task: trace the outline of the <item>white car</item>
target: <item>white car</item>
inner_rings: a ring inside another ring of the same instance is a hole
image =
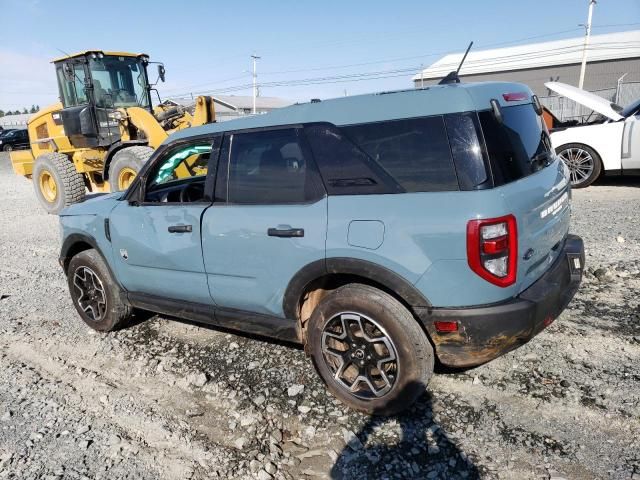
[[[554,118],[550,131],[552,144],[558,155],[567,165],[571,172],[571,183],[574,188],[586,187],[595,181],[601,174],[640,175],[640,99],[623,108],[594,94],[569,85],[557,82],[549,82],[544,85],[559,94],[577,102],[598,113],[602,117],[592,122],[574,125],[563,124]]]

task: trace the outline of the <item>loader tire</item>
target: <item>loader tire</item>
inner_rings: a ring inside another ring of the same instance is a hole
[[[44,209],[51,214],[59,214],[62,209],[75,203],[83,201],[85,194],[85,183],[82,175],[78,173],[74,164],[68,156],[57,152],[52,152],[38,156],[35,161],[32,176],[36,196]]]
[[[109,167],[109,177],[110,187],[112,192],[126,190],[130,185],[135,177],[154,151],[151,147],[143,146],[134,146],[124,148],[116,152]]]

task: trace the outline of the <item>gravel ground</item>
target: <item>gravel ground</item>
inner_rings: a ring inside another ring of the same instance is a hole
[[[255,478],[260,479],[371,478],[640,479],[640,216],[640,180],[608,181],[574,193],[573,231],[586,240],[588,272],[578,296],[560,318],[530,343],[486,365],[461,373],[435,374],[427,394],[407,413],[394,418],[371,418],[348,410],[327,393],[301,349],[153,316],[117,333],[101,335],[85,327],[73,309],[57,259],[59,246],[57,217],[44,214],[37,204],[29,181],[12,175],[7,155],[0,154],[0,441],[0,478],[31,479],[154,479]]]

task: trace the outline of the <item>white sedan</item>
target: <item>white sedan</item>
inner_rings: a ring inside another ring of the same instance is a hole
[[[567,165],[571,173],[571,182],[573,187],[578,188],[586,187],[595,181],[601,174],[640,175],[640,100],[634,102],[625,109],[594,94],[572,86],[557,82],[549,82],[544,85],[559,94],[577,102],[600,114],[601,118],[592,122],[574,125],[564,124],[553,117],[550,127],[551,140],[557,154]]]

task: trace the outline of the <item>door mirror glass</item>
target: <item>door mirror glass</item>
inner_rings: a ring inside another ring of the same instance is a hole
[[[165,82],[165,75],[166,71],[164,65],[160,64],[159,64],[157,68],[158,72],[159,79],[163,82]]]

